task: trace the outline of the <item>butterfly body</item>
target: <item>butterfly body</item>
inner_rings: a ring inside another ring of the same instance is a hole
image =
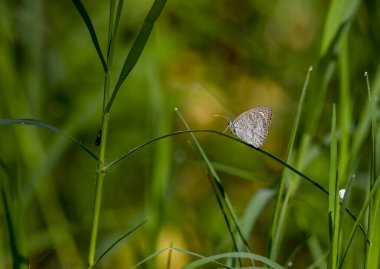
[[[241,114],[234,120],[229,122],[228,126],[234,134],[242,140],[252,145],[256,148],[261,147],[266,139],[271,122],[272,118],[272,111],[271,107],[267,106],[258,106],[260,107],[255,107]]]

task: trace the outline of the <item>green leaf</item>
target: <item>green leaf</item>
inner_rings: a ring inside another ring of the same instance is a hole
[[[161,13],[167,1],[168,0],[156,0],[153,4],[131,48],[124,63],[123,67],[109,102],[108,103],[105,112],[109,112],[111,108],[115,98],[121,86],[138,61],[151,33],[155,22]]]
[[[254,260],[259,261],[267,265],[271,268],[276,269],[281,269],[285,268],[283,267],[274,261],[263,256],[255,254],[243,252],[233,252],[229,253],[225,253],[207,257],[202,258],[195,261],[185,266],[184,269],[191,269],[195,268],[211,263],[215,263],[217,260],[225,258],[236,258]]]
[[[103,67],[104,72],[108,72],[108,68],[105,59],[101,50],[97,36],[94,28],[90,18],[86,9],[81,1],[82,0],[72,0],[78,11],[82,17],[90,34],[93,43],[100,59]]]
[[[0,119],[0,126],[5,125],[31,125],[40,127],[51,131],[63,136],[67,138],[75,143],[88,153],[93,158],[98,161],[99,160],[98,156],[94,153],[92,151],[79,141],[70,136],[66,134],[62,131],[48,124],[47,123],[32,119]]]
[[[347,22],[351,21],[357,10],[361,1],[357,0],[334,0],[331,4],[326,21],[324,29],[324,35],[322,40],[321,51],[321,56],[325,56],[334,41],[342,26],[346,24]]]
[[[147,222],[146,220],[135,227],[125,234],[119,238],[113,243],[101,254],[99,256],[94,263],[94,265],[98,263],[106,254],[122,240],[126,237],[131,234]]]

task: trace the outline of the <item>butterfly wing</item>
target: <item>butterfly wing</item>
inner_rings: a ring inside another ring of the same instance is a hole
[[[268,132],[269,126],[271,122],[272,116],[272,108],[265,106],[262,106],[253,108],[248,111],[241,114],[235,120],[230,122],[229,126],[233,133],[242,140],[252,145],[257,148],[261,147],[266,139]]]

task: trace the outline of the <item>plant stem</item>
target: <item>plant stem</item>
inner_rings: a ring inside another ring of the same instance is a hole
[[[98,163],[97,172],[96,184],[95,191],[95,195],[93,213],[93,217],[91,234],[89,251],[88,260],[88,267],[89,269],[93,267],[94,263],[97,239],[100,213],[102,199],[103,185],[105,177],[105,161],[106,141],[108,130],[109,112],[103,115],[102,128],[102,133],[100,153],[100,159]]]
[[[94,264],[98,231],[100,212],[102,199],[103,185],[105,177],[106,172],[106,165],[105,161],[106,155],[106,144],[108,133],[109,120],[110,112],[104,112],[105,106],[107,102],[109,97],[110,77],[110,73],[108,71],[105,75],[104,90],[103,106],[102,123],[101,132],[100,153],[99,160],[97,168],[97,173],[95,191],[92,225],[90,243],[88,257],[88,269],[93,268]]]

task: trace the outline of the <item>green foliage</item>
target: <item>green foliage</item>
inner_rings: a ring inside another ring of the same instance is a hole
[[[0,184],[1,189],[0,268],[201,268],[380,268],[379,170],[380,143],[378,97],[380,93],[380,69],[377,62],[380,38],[376,32],[379,17],[377,3],[335,0],[329,7],[319,1],[263,2],[178,1],[174,0],[97,2],[73,0],[71,4],[57,2],[25,1],[0,4]],[[257,105],[270,105],[273,109],[273,123],[263,148],[257,149],[224,131],[226,122],[212,116],[239,113]]]

